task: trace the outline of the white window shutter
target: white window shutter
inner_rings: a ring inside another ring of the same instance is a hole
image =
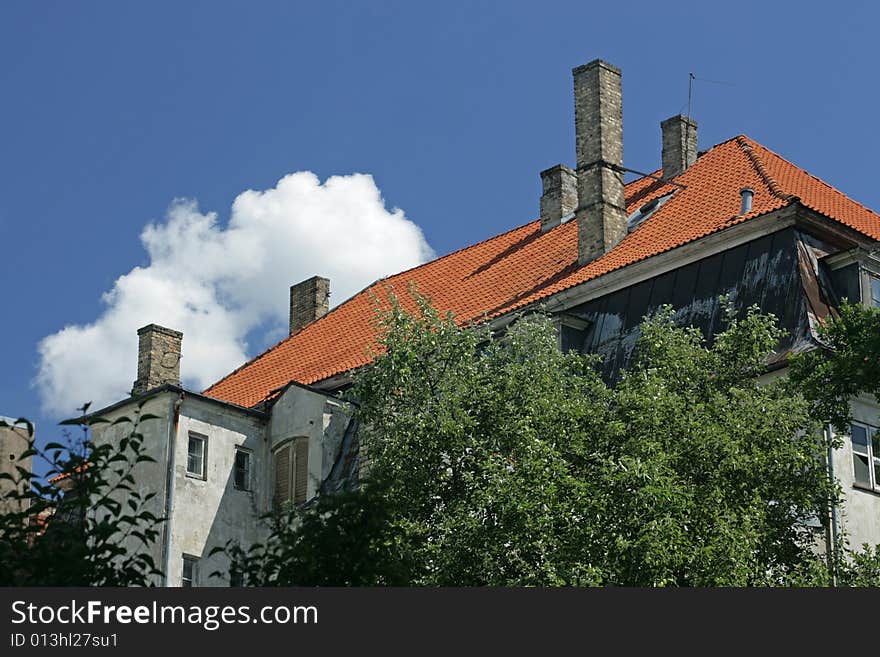
[[[290,467],[291,445],[286,445],[275,453],[275,500],[276,504],[282,504],[290,499],[291,490],[290,483]]]

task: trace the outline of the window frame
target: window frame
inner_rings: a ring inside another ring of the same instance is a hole
[[[237,445],[234,449],[233,468],[233,489],[243,491],[252,491],[252,469],[251,465],[252,451]],[[239,486],[237,481],[238,477],[238,459],[240,453],[246,458],[244,486]]]
[[[194,431],[188,432],[187,455],[185,470],[188,477],[203,480],[207,480],[208,436]],[[201,442],[202,446],[201,457],[201,471],[197,472],[190,469],[190,455],[191,457],[190,447],[191,443],[194,439]]]
[[[858,285],[858,299],[850,299],[850,303],[858,303],[866,307],[880,307],[877,302],[878,298],[874,290],[875,281],[880,280],[880,253],[868,251],[861,247],[857,247],[828,256],[822,260],[831,272],[854,265],[857,267]]]
[[[198,574],[199,558],[193,555],[184,553],[182,556],[182,567],[180,588],[198,588]],[[191,570],[190,577],[186,577],[187,565],[191,565]]]
[[[880,429],[864,422],[851,421],[849,433],[853,482],[855,487],[880,493],[880,447],[875,448],[875,441],[880,440]],[[856,459],[861,456],[867,458],[868,474],[868,481],[857,478],[856,469]],[[867,441],[863,449],[860,444],[857,450],[853,427],[857,427],[865,431]]]
[[[880,308],[880,276],[869,272],[868,277],[868,297],[870,306],[876,308]]]

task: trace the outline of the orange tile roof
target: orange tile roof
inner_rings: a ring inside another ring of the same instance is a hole
[[[576,285],[801,200],[802,204],[876,239],[880,239],[880,216],[750,139],[739,136],[709,149],[671,185],[645,176],[626,185],[627,213],[631,213],[653,198],[675,192],[660,208],[605,255],[583,266],[577,266],[577,224],[572,220],[542,234],[538,220],[375,283],[319,319],[261,354],[204,391],[206,395],[243,406],[251,406],[265,399],[271,392],[293,380],[308,385],[366,364],[375,339],[373,325],[375,297],[383,298],[388,288],[403,293],[412,283],[440,309],[452,311],[460,324],[506,313]],[[740,188],[754,188],[753,210],[740,218]]]

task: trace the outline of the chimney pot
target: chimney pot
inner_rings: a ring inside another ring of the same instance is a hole
[[[582,266],[607,252],[626,236],[627,228],[622,167],[623,159],[622,102],[621,70],[601,60],[596,60],[590,63],[573,69],[578,188],[578,206],[576,213],[578,228],[578,261]]]
[[[681,174],[697,160],[697,121],[683,115],[676,115],[661,122],[662,142],[662,158],[663,178],[667,180]]]
[[[139,338],[137,378],[133,385],[131,395],[140,395],[164,384],[180,385],[180,367],[181,349],[183,333],[154,324],[150,324],[139,329],[137,333]]]
[[[292,335],[327,313],[329,309],[330,279],[314,276],[290,287],[290,295],[289,335]]]

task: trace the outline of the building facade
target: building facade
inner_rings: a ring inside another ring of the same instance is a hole
[[[206,555],[230,539],[245,545],[266,535],[259,517],[280,500],[298,503],[357,483],[361,457],[354,423],[337,394],[351,383],[351,373],[369,361],[369,347],[374,343],[372,298],[415,284],[442,311],[453,311],[458,322],[486,321],[496,329],[539,307],[555,316],[561,349],[601,354],[604,376],[612,382],[630,362],[642,317],[667,303],[674,307],[678,321],[699,327],[709,341],[722,328],[726,302],[740,313],[753,304],[776,315],[786,333],[769,365],[772,376],[784,375],[789,355],[820,346],[818,330],[844,299],[880,307],[880,216],[742,134],[698,152],[698,125],[691,117],[673,116],[661,124],[661,167],[649,174],[624,168],[621,71],[600,59],[573,70],[576,138],[576,169],[560,163],[541,172],[540,218],[505,233],[380,281],[329,311],[330,282],[318,276],[291,287],[290,336],[200,393],[185,390],[179,385],[180,333],[151,324],[139,331],[138,371],[132,397],[97,413],[110,419],[131,414],[139,406],[158,416],[144,430],[156,461],[138,483],[146,491],[157,491],[155,511],[170,518],[153,558],[164,567],[164,585],[229,585],[206,574],[225,565]],[[829,463],[844,490],[847,504],[837,520],[855,545],[880,543],[880,459],[877,400],[865,397],[853,401],[855,425]],[[103,431],[101,440],[119,440],[124,424]]]
[[[15,512],[21,512],[28,509],[28,501],[16,496],[14,500],[3,499],[5,494],[16,488],[20,489],[20,483],[16,487],[16,482],[23,482],[22,478],[18,467],[28,472],[32,470],[32,456],[25,455],[31,446],[32,436],[29,432],[27,425],[8,417],[0,416],[0,474],[6,474],[13,479],[0,478],[0,513]]]

